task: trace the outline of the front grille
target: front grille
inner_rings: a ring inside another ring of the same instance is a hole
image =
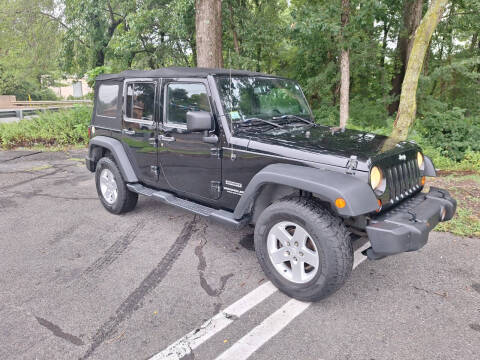
[[[410,195],[419,189],[420,173],[417,163],[415,159],[410,159],[386,168],[385,172],[387,187],[390,193],[390,202],[394,203],[399,201]]]

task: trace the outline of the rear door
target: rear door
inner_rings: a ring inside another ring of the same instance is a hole
[[[128,155],[135,169],[140,180],[145,183],[156,186],[158,181],[157,152],[156,141],[158,117],[158,80],[154,79],[131,79],[124,82],[124,99],[123,118],[122,139]]]
[[[218,135],[218,127],[213,120],[213,130],[205,132],[187,132],[186,115],[187,111],[206,111],[211,113],[213,118],[212,103],[206,79],[165,79],[162,87],[164,107],[163,112],[163,124],[159,130],[159,162],[169,186],[179,193],[183,193],[195,198],[208,200],[220,198],[221,192],[221,170],[220,141],[211,141],[214,135]]]

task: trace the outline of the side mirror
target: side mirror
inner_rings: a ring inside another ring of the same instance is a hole
[[[186,115],[187,123],[187,131],[192,132],[199,132],[212,129],[212,117],[210,113],[205,111],[188,111]]]

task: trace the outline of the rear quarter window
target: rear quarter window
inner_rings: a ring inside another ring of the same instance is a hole
[[[119,85],[115,84],[100,84],[98,91],[96,109],[96,114],[100,116],[112,117],[116,117],[117,112]]]

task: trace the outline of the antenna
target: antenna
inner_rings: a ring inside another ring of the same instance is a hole
[[[230,49],[228,50],[229,66],[229,98],[230,106],[233,107],[232,86],[232,73],[231,58]],[[234,130],[232,116],[230,112],[229,116],[230,120],[230,125],[231,137],[235,136],[234,135]],[[237,157],[234,153],[233,143],[234,142],[230,141],[231,153],[231,160],[233,160]]]

